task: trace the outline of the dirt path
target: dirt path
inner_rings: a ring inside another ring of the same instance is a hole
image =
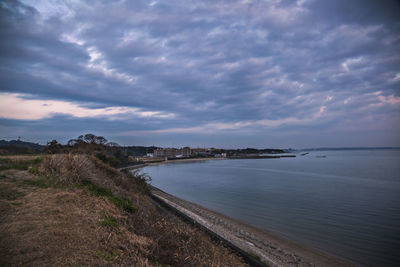
[[[151,192],[155,198],[188,217],[218,236],[229,242],[234,246],[244,251],[265,263],[271,266],[353,266],[349,263],[341,260],[324,254],[297,244],[287,240],[267,231],[261,230],[195,204],[175,197],[155,188]]]

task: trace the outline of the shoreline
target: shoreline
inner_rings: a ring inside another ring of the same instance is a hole
[[[120,168],[117,170],[132,169],[137,169],[149,166],[154,166],[166,164],[175,164],[179,163],[204,161],[213,160],[229,160],[229,158],[222,158],[208,157],[206,158],[186,158],[171,160],[167,160],[151,162],[136,165],[132,165]]]
[[[167,193],[151,185],[151,197],[168,209],[173,211],[184,220],[188,220],[218,239],[226,243],[240,254],[254,262],[251,266],[259,266],[257,262],[271,266],[358,266],[357,264],[348,260],[293,241],[267,230],[261,229],[215,211],[206,208],[195,203],[190,202]],[[120,169],[138,169],[149,166],[155,166],[165,164],[174,164],[213,160],[230,160],[235,158],[188,158],[182,159],[154,162],[130,166]]]
[[[195,162],[213,160],[227,160],[248,159],[269,159],[288,158],[292,158],[297,156],[295,155],[289,154],[287,155],[275,155],[253,156],[243,156],[221,157],[215,157],[193,158],[179,158],[170,160],[150,161],[142,164],[132,165],[124,167],[119,168],[118,170],[129,169],[137,169],[149,166],[153,166],[165,164],[173,164],[178,163]]]
[[[356,266],[351,262],[323,252],[310,248],[287,239],[269,231],[260,229],[235,219],[214,211],[210,210],[199,205],[179,198],[169,194],[155,187],[151,186],[151,194],[152,198],[159,202],[185,219],[188,219],[211,234],[216,236],[221,240],[226,242],[234,249],[246,257],[250,257],[255,263],[260,262],[269,266]]]

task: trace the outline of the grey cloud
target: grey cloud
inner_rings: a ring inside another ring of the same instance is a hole
[[[293,1],[251,1],[247,4],[228,1],[197,1],[189,2],[176,0],[150,5],[148,1],[94,2],[74,2],[67,5],[71,12],[55,16],[44,16],[46,10],[12,1],[4,1],[1,6],[0,33],[1,61],[6,63],[0,67],[0,91],[27,93],[43,98],[60,99],[101,106],[128,106],[174,113],[176,118],[165,123],[160,121],[147,128],[143,123],[123,124],[126,130],[142,130],[187,127],[215,122],[230,123],[268,119],[307,118],[314,116],[323,105],[327,107],[326,118],[332,127],[344,118],[361,116],[360,107],[378,103],[379,98],[368,95],[379,90],[382,96],[399,96],[399,80],[395,78],[400,68],[400,25],[396,17],[400,10],[398,1],[387,1],[380,3],[373,1],[338,1],[330,2],[309,0],[300,5]],[[372,112],[394,114],[399,111],[398,105],[386,105]],[[317,119],[309,127],[322,127]],[[108,121],[109,129],[121,129]],[[335,96],[331,101],[323,102],[328,95]],[[354,102],[342,104],[350,97]],[[85,126],[76,121],[77,128]],[[98,55],[94,61],[90,53]]]

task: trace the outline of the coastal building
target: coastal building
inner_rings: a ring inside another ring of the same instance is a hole
[[[154,150],[154,156],[157,157],[167,157],[172,158],[176,157],[177,154],[178,156],[178,149],[174,148],[160,148],[162,149],[158,149]]]
[[[190,153],[194,156],[203,157],[212,156],[212,152],[211,149],[207,148],[194,148],[193,150],[192,148],[192,153]]]
[[[178,158],[199,157],[205,157],[212,156],[215,154],[211,149],[207,148],[196,148],[184,147],[179,149],[173,148],[163,148],[155,149],[153,155],[153,157],[162,158]],[[220,157],[225,157],[226,155],[221,154]]]
[[[180,149],[172,148],[162,148],[154,150],[153,156],[156,157],[178,158],[183,158],[190,157],[192,152],[190,147],[185,147]]]
[[[184,147],[181,149],[181,153],[183,157],[190,157],[191,155],[191,151],[190,147]]]

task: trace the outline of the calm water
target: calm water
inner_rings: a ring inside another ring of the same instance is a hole
[[[142,170],[151,176],[153,185],[169,193],[261,228],[269,230],[303,244],[365,265],[378,266],[400,266],[399,254],[400,242],[400,150],[365,150],[363,151],[342,151],[312,152],[304,157],[299,155],[295,158],[209,161],[193,163],[171,164],[147,167]],[[317,155],[326,155],[326,158],[318,158]]]

